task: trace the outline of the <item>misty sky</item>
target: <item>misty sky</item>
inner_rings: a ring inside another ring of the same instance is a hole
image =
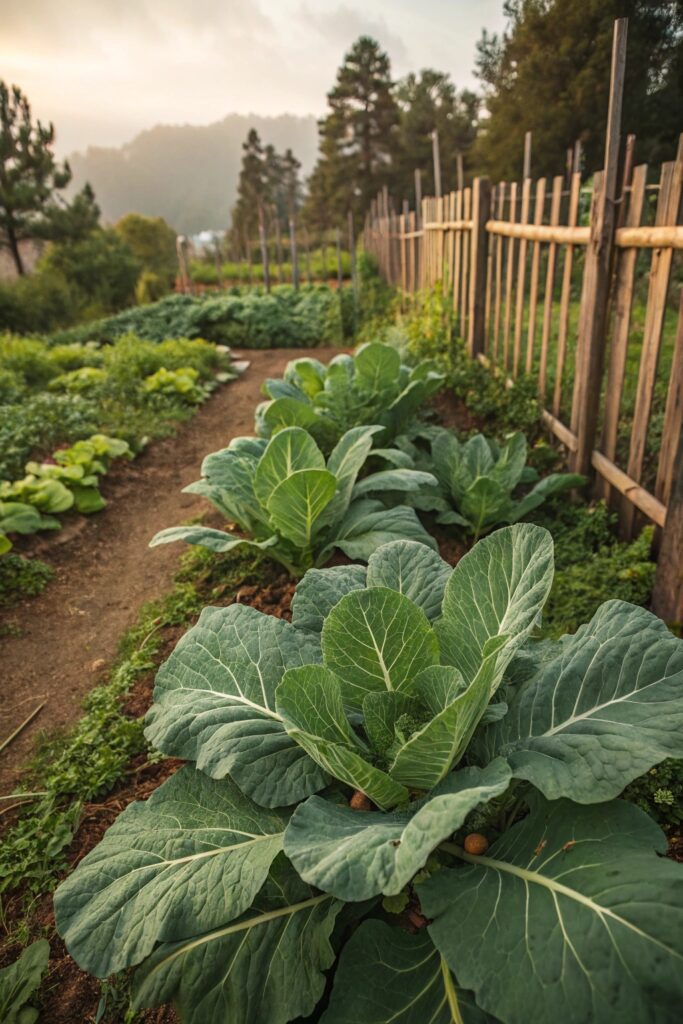
[[[502,0],[390,0],[215,0],[0,0],[0,76],[25,90],[37,116],[57,125],[57,150],[61,155],[90,145],[120,145],[141,130],[159,123],[208,124],[231,112],[267,114],[321,114],[337,68],[350,45],[362,32],[376,37],[390,55],[394,77],[428,66],[449,72],[458,87],[474,87],[473,67],[476,43],[483,27],[496,32],[503,27]]]

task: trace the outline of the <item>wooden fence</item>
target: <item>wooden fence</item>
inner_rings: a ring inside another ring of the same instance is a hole
[[[604,170],[594,175],[591,188],[582,188],[580,173],[491,185],[486,178],[475,178],[471,186],[443,196],[422,198],[419,210],[395,212],[386,190],[374,200],[366,220],[363,243],[377,259],[382,275],[399,289],[405,303],[439,287],[448,298],[457,332],[465,339],[471,356],[500,369],[512,383],[520,374],[534,374],[547,428],[568,449],[571,468],[592,477],[594,491],[618,511],[622,536],[632,537],[647,519],[655,525],[655,552],[662,550],[652,606],[668,621],[683,621],[683,295],[676,304],[672,267],[683,242],[680,214],[683,179],[683,135],[674,161],[663,163],[655,182],[644,164],[633,168],[634,137],[628,136],[624,154],[620,153],[619,128],[625,47],[625,24],[616,26]]]

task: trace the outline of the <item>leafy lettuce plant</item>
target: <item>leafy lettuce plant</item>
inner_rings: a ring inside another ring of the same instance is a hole
[[[145,393],[150,395],[157,394],[168,396],[178,397],[189,404],[202,404],[211,389],[208,385],[199,384],[199,371],[192,367],[184,367],[173,371],[162,367],[158,370],[144,379],[142,387]]]
[[[256,433],[267,438],[284,426],[300,426],[310,431],[323,446],[333,444],[350,428],[366,424],[380,424],[383,428],[381,440],[386,443],[407,429],[421,405],[442,386],[444,378],[427,361],[412,369],[402,364],[397,351],[391,346],[376,342],[360,346],[354,356],[344,354],[335,356],[327,366],[315,358],[301,358],[288,363],[282,379],[266,379],[262,388],[271,400],[256,407]]]
[[[463,444],[451,430],[431,426],[422,432],[429,441],[431,451],[428,455],[411,442],[402,440],[403,453],[413,458],[404,460],[389,450],[383,454],[399,464],[428,467],[438,480],[438,486],[430,492],[422,492],[413,504],[418,508],[437,512],[437,523],[459,525],[476,540],[496,526],[518,522],[537,508],[550,496],[585,484],[585,477],[576,474],[553,473],[541,479],[533,468],[526,465],[528,446],[523,433],[513,434],[502,446],[478,433]]]
[[[59,520],[51,516],[44,515],[33,505],[22,502],[4,500],[0,496],[0,556],[11,549],[13,545],[8,534],[30,535],[41,530],[54,529],[59,529],[60,525]]]
[[[72,955],[83,968],[100,977],[132,966],[135,1008],[172,1002],[183,1024],[281,1024],[302,1017],[328,1024],[439,1024],[562,1020],[570,1024],[674,1024],[683,997],[683,879],[680,866],[664,858],[665,836],[641,809],[616,799],[625,785],[664,758],[683,755],[683,644],[648,610],[610,600],[575,634],[551,643],[531,639],[553,578],[553,540],[540,526],[520,524],[499,530],[473,547],[453,570],[425,545],[402,541],[379,547],[367,564],[308,571],[296,590],[291,624],[242,605],[206,609],[159,671],[146,736],[165,754],[190,761],[143,803],[131,804],[55,895],[57,925]],[[471,843],[473,826],[492,841],[487,851]]]
[[[201,526],[174,527],[161,531],[153,539],[150,546],[182,540],[222,553],[244,544],[265,550],[297,577],[311,567],[324,564],[337,547],[352,559],[366,560],[379,545],[398,538],[412,538],[432,547],[436,544],[420,524],[414,510],[402,504],[389,509],[374,495],[387,491],[403,493],[436,483],[432,474],[410,469],[390,469],[356,480],[371,451],[374,437],[382,428],[376,425],[347,430],[326,460],[310,434],[299,426],[282,429],[270,440],[248,437],[233,438],[228,448],[205,457],[202,467],[203,479],[183,489],[207,497],[228,520],[235,523],[245,536]]]

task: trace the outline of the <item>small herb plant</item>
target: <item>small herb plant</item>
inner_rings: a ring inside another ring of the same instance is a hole
[[[359,425],[378,424],[384,427],[381,440],[388,443],[407,428],[424,402],[442,386],[444,378],[427,361],[413,369],[401,364],[399,353],[391,346],[375,342],[361,346],[353,356],[338,355],[327,365],[313,358],[303,358],[290,362],[286,367],[283,379],[267,379],[262,388],[271,400],[260,405],[256,414],[257,433],[266,437],[285,426],[300,426],[310,431],[323,445],[335,443],[346,430]]]
[[[400,505],[388,509],[375,495],[386,491],[406,493],[434,484],[435,478],[428,473],[410,469],[391,469],[356,480],[371,451],[374,437],[381,429],[378,425],[347,430],[326,461],[309,432],[296,426],[281,430],[270,440],[248,437],[233,438],[228,448],[207,456],[202,465],[203,479],[184,489],[207,497],[228,520],[237,524],[246,537],[202,526],[175,527],[163,530],[152,539],[151,546],[182,540],[221,552],[246,544],[262,549],[296,576],[302,575],[309,567],[325,564],[337,547],[349,557],[365,561],[379,545],[397,538],[411,538],[433,547],[435,543],[419,522],[413,509]]]
[[[550,496],[585,484],[585,477],[576,474],[554,473],[540,479],[537,472],[526,464],[528,448],[524,434],[514,434],[502,446],[478,433],[463,443],[449,429],[430,427],[423,432],[429,440],[431,454],[427,455],[410,442],[403,443],[407,454],[412,455],[413,461],[407,463],[422,467],[427,465],[437,478],[438,486],[430,492],[421,493],[415,504],[418,508],[437,512],[437,523],[459,525],[476,540],[496,526],[518,522],[537,508]],[[389,451],[386,456],[396,459]]]
[[[173,1002],[183,1024],[283,1024],[303,1016],[324,1024],[528,1021],[674,1023],[683,994],[682,879],[679,866],[658,856],[667,848],[662,832],[640,809],[616,799],[626,784],[667,757],[683,757],[683,646],[652,613],[619,600],[608,601],[576,634],[551,643],[532,640],[554,576],[551,535],[537,525],[521,524],[503,529],[475,545],[453,570],[425,545],[402,541],[379,547],[367,564],[308,571],[296,590],[291,624],[242,605],[206,609],[159,671],[146,736],[165,754],[191,761],[143,803],[131,804],[55,895],[57,925],[77,963],[100,978],[132,966],[135,1007]]]

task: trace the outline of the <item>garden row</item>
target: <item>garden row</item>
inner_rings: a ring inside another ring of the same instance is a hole
[[[210,499],[231,525],[227,530],[182,526],[161,531],[154,543],[183,539],[226,559],[245,546],[278,561],[298,581],[288,617],[275,617],[235,599],[226,607],[206,607],[158,671],[145,737],[163,756],[187,762],[143,802],[129,806],[55,894],[56,924],[76,962],[100,979],[135,967],[130,984],[134,1009],[172,1002],[182,1021],[363,1022],[525,1022],[530,1019],[674,1021],[681,996],[681,876],[657,824],[633,803],[617,799],[626,787],[668,757],[681,757],[683,644],[645,607],[609,599],[572,635],[541,638],[542,613],[554,590],[554,535],[566,570],[573,544],[588,552],[608,530],[605,512],[551,499],[582,482],[571,474],[538,472],[521,433],[498,441],[476,433],[467,440],[416,415],[443,384],[443,375],[424,362],[409,369],[392,347],[372,343],[325,365],[314,359],[297,360],[263,387],[268,399],[256,412],[256,436],[239,438],[204,460],[201,480],[189,489]],[[26,954],[26,974],[37,971],[48,951],[37,943]],[[454,537],[458,546],[455,568],[439,554]],[[530,521],[547,499],[546,527]]]

